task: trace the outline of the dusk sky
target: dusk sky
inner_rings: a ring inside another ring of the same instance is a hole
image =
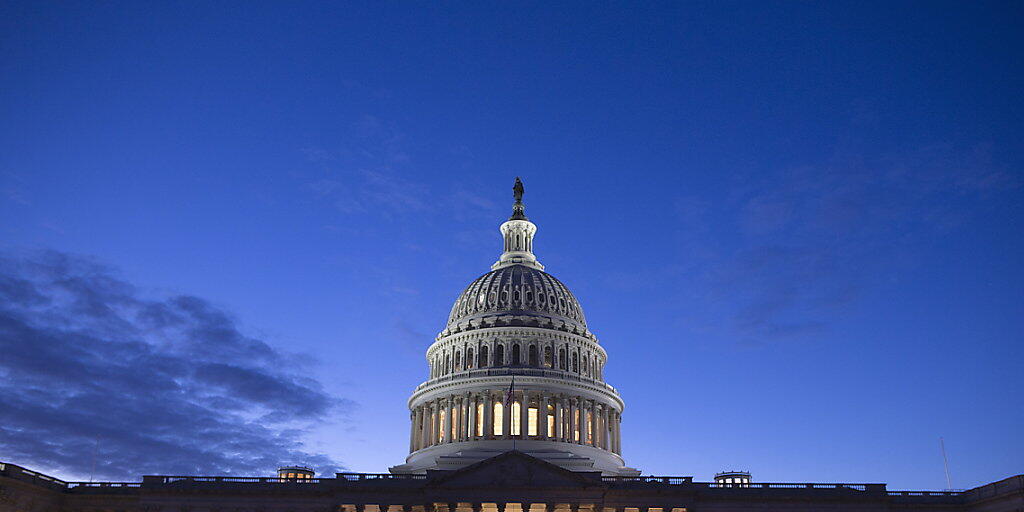
[[[540,261],[575,293],[609,357],[604,377],[624,397],[623,456],[646,474],[710,477],[718,470],[747,469],[757,481],[886,482],[891,490],[946,488],[939,437],[945,438],[953,487],[968,488],[1024,472],[1024,239],[1024,58],[1024,4],[1017,2],[848,2],[570,3],[62,2],[8,1],[0,10],[0,459],[66,479],[140,480],[142,474],[269,474],[281,463],[309,463],[321,471],[385,472],[408,455],[408,396],[428,375],[424,356],[460,291],[498,258],[515,175],[524,179],[526,212],[539,229],[534,246]]]

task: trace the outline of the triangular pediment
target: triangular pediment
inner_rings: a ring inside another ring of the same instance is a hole
[[[601,484],[600,472],[574,472],[518,451],[509,451],[460,469],[433,477],[429,485],[449,487],[474,487],[478,486],[521,487],[543,486],[548,487],[585,487]]]

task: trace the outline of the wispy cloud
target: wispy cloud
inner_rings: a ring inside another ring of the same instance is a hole
[[[94,470],[97,478],[134,479],[143,473],[266,474],[278,464],[304,462],[329,472],[340,465],[329,456],[305,451],[302,442],[305,429],[351,407],[352,403],[329,396],[318,382],[301,373],[300,359],[280,352],[262,340],[245,335],[228,313],[193,295],[151,299],[108,268],[86,259],[56,252],[0,258],[0,406],[0,449],[8,460],[59,473],[86,476]]]
[[[694,256],[707,255],[699,266],[700,282],[709,302],[717,306],[741,338],[760,341],[813,334],[827,328],[833,319],[881,274],[892,270],[899,253],[920,240],[960,226],[986,199],[1020,189],[1019,177],[993,162],[989,148],[983,145],[970,148],[930,147],[869,161],[859,156],[839,155],[827,164],[801,166],[745,178],[744,185],[736,188],[726,204],[710,205],[699,198],[680,198],[676,210],[688,226],[732,226],[740,238],[736,244],[705,233],[690,251]]]

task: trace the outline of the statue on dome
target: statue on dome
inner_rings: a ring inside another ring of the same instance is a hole
[[[522,202],[522,197],[524,192],[524,188],[522,182],[519,177],[516,177],[513,188],[513,192],[515,200],[513,207],[513,214],[510,218],[510,220],[528,220],[525,214],[525,208]]]

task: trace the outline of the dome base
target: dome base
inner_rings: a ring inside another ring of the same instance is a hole
[[[641,471],[625,466],[619,455],[589,446],[546,441],[518,440],[491,440],[442,444],[419,450],[408,457],[406,463],[388,469],[393,474],[421,474],[429,470],[456,470],[509,451],[516,450],[571,471],[599,471],[606,476],[638,476]]]

